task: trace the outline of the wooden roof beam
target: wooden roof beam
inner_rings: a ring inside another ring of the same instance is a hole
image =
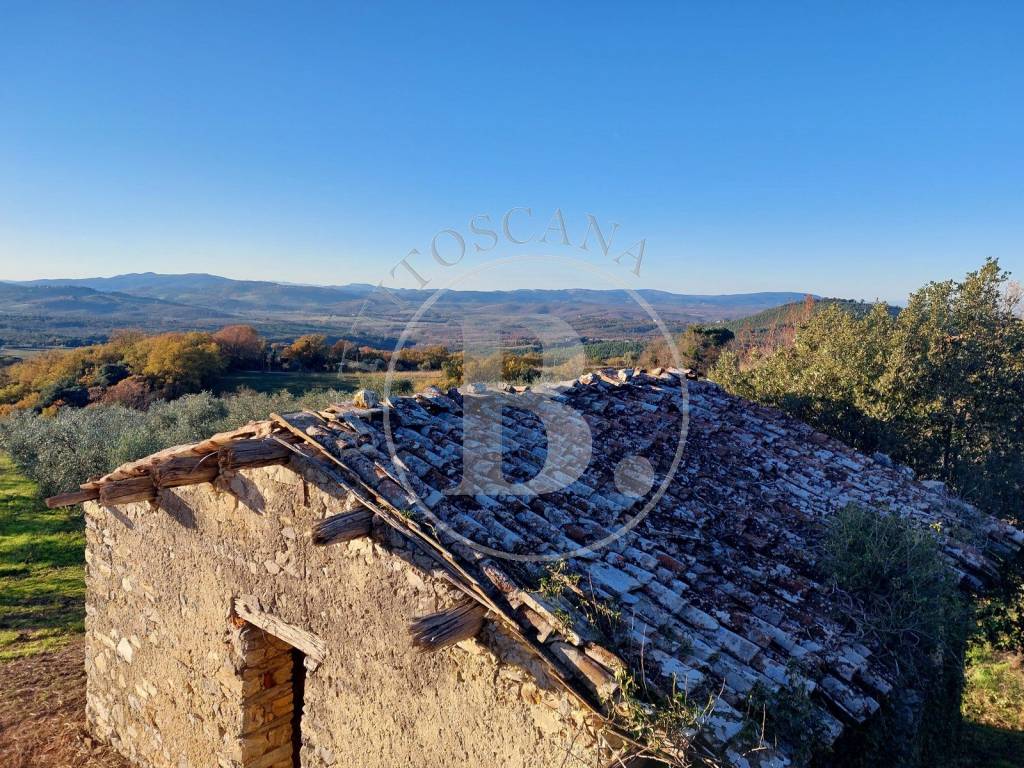
[[[46,506],[50,509],[69,506],[99,499],[99,490],[95,488],[89,489],[82,489],[50,497],[45,500]]]
[[[476,636],[481,630],[486,609],[474,600],[465,597],[451,608],[415,619],[409,627],[414,645],[425,651],[431,651],[446,647]]]
[[[321,546],[348,541],[370,535],[374,513],[367,509],[361,508],[351,512],[334,515],[314,523],[312,539],[313,543]]]

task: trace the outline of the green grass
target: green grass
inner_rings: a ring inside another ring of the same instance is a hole
[[[1021,656],[995,651],[990,646],[979,644],[969,650],[968,657],[967,680],[968,684],[964,699],[964,714],[968,719],[1002,729],[1024,731],[1024,660]]]
[[[963,709],[965,724],[964,744],[965,752],[964,766],[971,768],[1021,768],[1024,764],[1024,657],[996,651],[987,645],[975,644],[968,651]]]
[[[56,648],[84,629],[84,532],[80,509],[47,510],[38,497],[34,484],[21,476],[8,458],[0,453],[0,661]]]

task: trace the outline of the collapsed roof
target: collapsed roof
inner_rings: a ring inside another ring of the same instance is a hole
[[[714,701],[696,733],[685,734],[693,750],[712,759],[738,765],[788,765],[790,748],[785,743],[750,753],[744,743],[744,702],[758,683],[769,691],[799,683],[810,692],[816,721],[831,740],[874,715],[895,684],[893,672],[867,640],[837,619],[836,595],[822,582],[817,565],[825,520],[848,504],[893,511],[933,528],[963,587],[978,591],[998,578],[998,563],[1024,549],[1024,534],[948,494],[941,483],[915,481],[912,472],[881,455],[866,456],[777,411],[731,396],[710,382],[688,381],[676,370],[635,371],[597,372],[544,392],[544,401],[570,408],[586,422],[588,452],[581,434],[548,435],[541,408],[525,393],[512,395],[473,388],[443,392],[434,387],[413,397],[335,405],[319,413],[288,414],[132,462],[51,502],[55,505],[97,499],[106,505],[158,498],[158,488],[215,481],[226,472],[299,458],[319,462],[376,517],[423,545],[471,600],[537,652],[582,702],[613,719],[615,695],[627,675],[656,691],[713,692]],[[487,493],[465,484],[466,477],[495,479],[497,488],[519,490],[544,471],[553,448],[585,459],[575,472],[562,472],[564,486],[542,493]],[[469,408],[500,425],[501,453],[495,456],[463,431]],[[332,542],[370,531],[365,512],[322,524],[313,540]],[[424,645],[456,624],[476,626],[462,614],[417,628]],[[561,558],[564,592],[540,589],[538,580]],[[617,617],[611,631],[595,613]]]

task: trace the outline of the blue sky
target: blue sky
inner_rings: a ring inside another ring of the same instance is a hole
[[[530,206],[541,229],[556,207],[563,211],[574,242],[582,238],[587,213],[621,225],[622,241],[648,240],[641,275],[622,278],[631,286],[706,293],[780,290],[896,300],[927,280],[961,275],[989,256],[1024,274],[1024,46],[1024,3],[752,3],[580,4],[559,9],[548,4],[440,5],[83,2],[46,4],[7,2],[0,29],[0,279],[107,275],[130,271],[205,271],[237,277],[323,283],[378,282],[413,247],[428,255],[432,234],[448,227],[468,234],[471,216]],[[486,270],[464,287],[519,287],[537,282],[528,271],[492,285]],[[494,255],[544,252],[542,245],[504,245]],[[600,286],[589,273],[567,271],[565,284]],[[470,249],[463,266],[483,260]]]

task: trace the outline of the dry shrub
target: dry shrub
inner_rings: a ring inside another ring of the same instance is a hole
[[[153,389],[146,378],[141,376],[132,376],[121,381],[107,389],[100,400],[103,404],[118,405],[138,410],[145,410],[157,399],[158,395]]]

